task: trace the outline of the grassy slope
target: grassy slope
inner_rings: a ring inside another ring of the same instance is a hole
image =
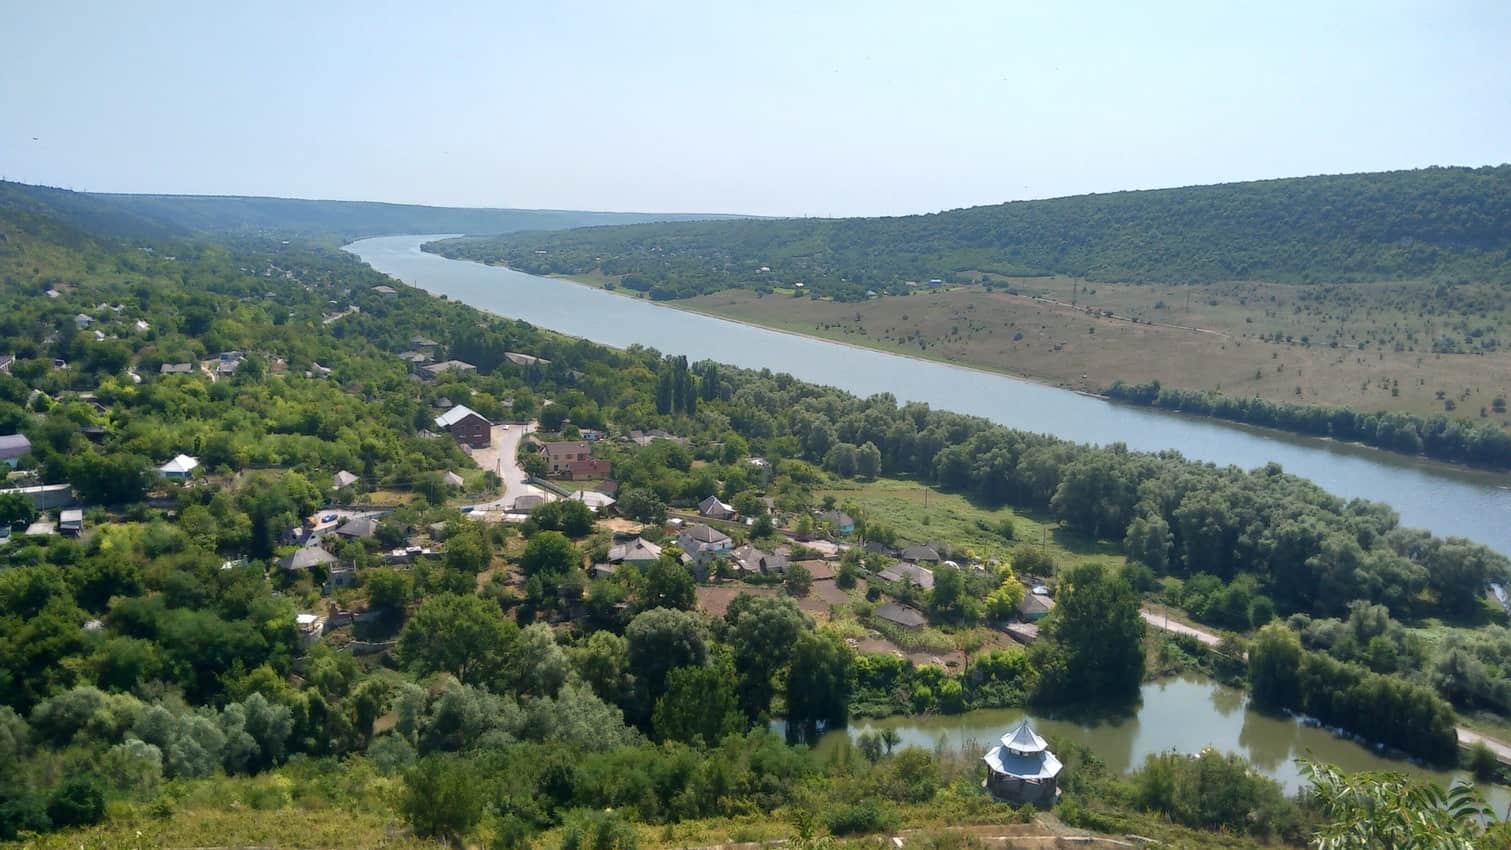
[[[1079,390],[1097,391],[1119,380],[1260,397],[1277,402],[1335,405],[1366,411],[1399,411],[1425,416],[1442,413],[1481,422],[1481,407],[1489,420],[1511,425],[1511,416],[1495,411],[1493,400],[1511,398],[1511,346],[1482,354],[1432,353],[1424,344],[1430,329],[1463,324],[1478,330],[1511,322],[1504,305],[1494,312],[1472,310],[1423,315],[1381,305],[1341,321],[1328,319],[1346,309],[1325,304],[1303,309],[1296,286],[1247,285],[1262,297],[1236,294],[1234,285],[1187,287],[1176,293],[1161,287],[1098,284],[1080,291],[1077,308],[1037,299],[1071,300],[1069,281],[1037,279],[1014,288],[1021,296],[974,286],[904,297],[887,297],[857,304],[799,299],[734,290],[671,303],[698,311],[755,324],[903,354],[1007,373]],[[1155,303],[1184,304],[1187,289],[1192,289],[1192,310],[1155,309]],[[1347,327],[1335,349],[1323,334],[1341,324]],[[1087,304],[1141,321],[1087,314]],[[1210,334],[1171,326],[1177,324],[1202,328]],[[1260,340],[1278,333],[1279,341]]]
[[[833,495],[841,506],[853,505],[895,529],[902,540],[916,543],[938,540],[962,546],[981,559],[1010,559],[1013,550],[1022,546],[1043,547],[1061,566],[1093,560],[1118,569],[1126,561],[1119,544],[1111,541],[1091,542],[1071,534],[1049,518],[1030,515],[1004,507],[991,508],[975,504],[959,494],[946,493],[914,481],[899,479],[880,479],[870,482],[844,484],[818,492],[818,496]],[[1004,519],[1011,519],[1015,528],[1015,540],[1010,542],[977,524],[983,522],[991,529]]]

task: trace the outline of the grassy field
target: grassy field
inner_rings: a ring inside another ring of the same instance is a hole
[[[1066,278],[992,280],[992,287],[968,285],[849,304],[733,290],[676,302],[676,306],[770,327],[908,355],[998,371],[1080,390],[1099,391],[1119,379],[1134,383],[1158,380],[1168,386],[1295,403],[1338,405],[1369,411],[1396,410],[1424,415],[1446,412],[1459,417],[1511,424],[1504,406],[1511,393],[1511,343],[1496,336],[1509,320],[1503,295],[1484,285],[1452,287],[1445,298],[1429,283],[1313,287],[1264,284],[1181,286],[1091,284]],[[1478,353],[1440,353],[1448,345]]]
[[[880,479],[870,482],[845,483],[817,493],[820,497],[832,494],[841,506],[853,505],[873,517],[877,517],[896,530],[902,540],[912,543],[935,541],[963,547],[979,560],[1010,558],[1014,549],[1025,546],[1043,547],[1061,566],[1093,560],[1119,569],[1126,560],[1117,541],[1087,541],[1061,528],[1048,516],[1036,516],[1006,508],[977,505],[959,494],[945,493],[915,481],[896,479]],[[1005,540],[993,530],[1003,519],[1012,519],[1015,531],[1013,541]]]

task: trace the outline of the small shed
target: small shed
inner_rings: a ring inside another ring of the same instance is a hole
[[[82,509],[64,509],[60,514],[59,530],[66,535],[79,536],[84,530],[84,513]]]
[[[171,460],[159,467],[159,472],[162,477],[174,480],[186,480],[200,464],[197,459],[183,454],[179,454]]]
[[[351,472],[346,470],[341,470],[333,475],[333,489],[343,489],[355,485],[360,480],[358,476]]]
[[[987,768],[987,776],[983,785],[997,800],[1017,804],[1028,803],[1044,806],[1052,805],[1058,797],[1057,778],[1063,767],[1058,758],[1048,750],[1047,742],[1034,731],[1027,718],[1002,737],[998,746],[992,748],[983,758]]]

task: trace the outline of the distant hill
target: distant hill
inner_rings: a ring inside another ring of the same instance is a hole
[[[1188,283],[1239,280],[1286,282],[1345,282],[1442,276],[1511,282],[1511,165],[1478,168],[1437,168],[1379,173],[1307,177],[1171,189],[1098,194],[970,208],[934,214],[884,218],[756,220],[651,224],[437,243],[429,249],[452,256],[498,262],[532,273],[624,275],[623,284],[662,298],[679,298],[722,289],[785,286],[801,280],[809,291],[855,301],[869,290],[898,292],[911,280],[947,279],[970,270],[1013,275],[1064,274],[1102,281]]]
[[[290,235],[344,239],[403,233],[446,233],[497,234],[528,230],[550,230],[585,226],[732,218],[725,215],[712,215],[442,207],[371,202],[225,196],[89,193],[0,181],[0,203],[25,203],[93,232],[136,238],[158,238],[203,233],[242,235]]]

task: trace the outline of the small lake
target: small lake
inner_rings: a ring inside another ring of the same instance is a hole
[[[1307,758],[1336,765],[1347,771],[1382,770],[1401,772],[1445,786],[1457,778],[1469,778],[1466,773],[1434,770],[1379,756],[1362,746],[1283,716],[1273,716],[1250,709],[1244,692],[1197,677],[1177,677],[1143,685],[1140,702],[1132,716],[1102,721],[1057,718],[1051,714],[1029,713],[1037,731],[1054,741],[1074,741],[1091,749],[1115,772],[1126,773],[1139,767],[1148,755],[1164,752],[1195,753],[1206,747],[1243,756],[1260,772],[1278,781],[1289,795],[1306,785],[1296,759]],[[1027,714],[1021,709],[984,709],[956,715],[897,716],[876,720],[858,720],[849,728],[828,733],[815,745],[820,754],[838,747],[847,735],[852,738],[866,732],[890,727],[899,733],[902,746],[985,753],[1000,737]],[[1511,791],[1499,785],[1484,788],[1497,812],[1504,813],[1511,804]]]
[[[787,372],[803,380],[838,387],[862,396],[888,392],[901,402],[922,401],[934,407],[980,416],[1008,426],[1094,444],[1122,442],[1139,451],[1179,450],[1188,458],[1249,469],[1273,461],[1338,495],[1386,501],[1400,513],[1403,523],[1446,535],[1464,536],[1511,555],[1511,476],[1475,471],[1365,448],[1109,402],[1054,387],[939,362],[925,361],[751,326],[628,298],[579,284],[423,253],[420,244],[444,237],[411,235],[362,240],[346,247],[376,269],[435,294],[536,325],[618,347],[638,343],[695,360],[708,358],[742,367]]]

